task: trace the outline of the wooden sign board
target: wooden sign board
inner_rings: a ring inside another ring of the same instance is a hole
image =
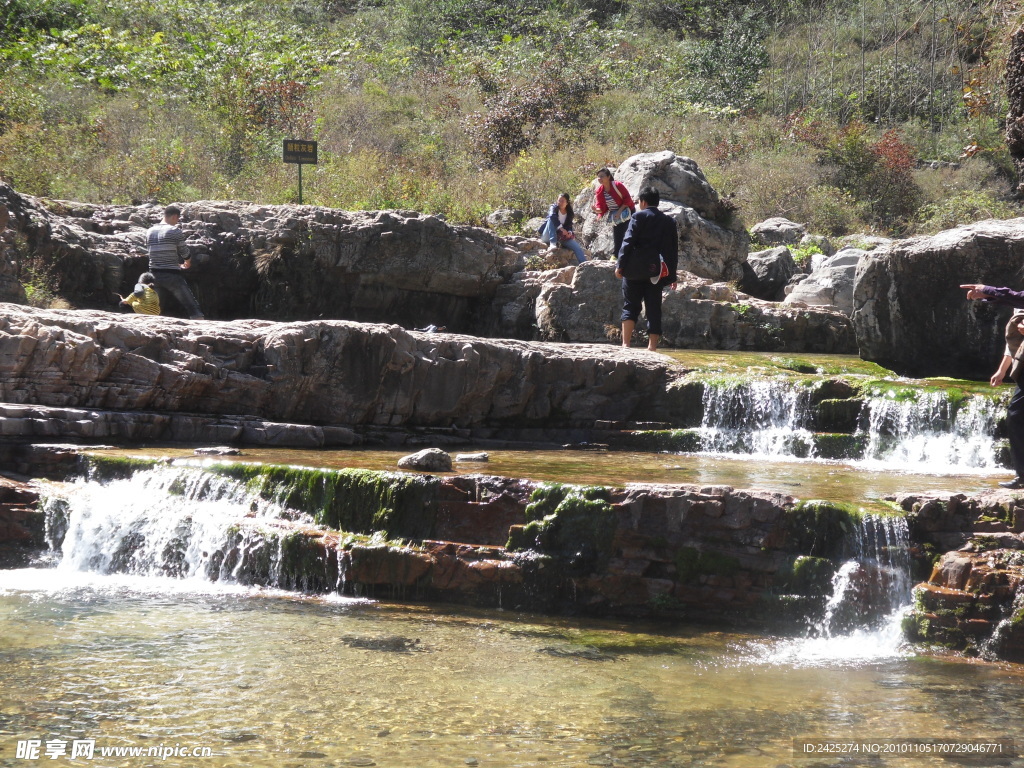
[[[303,140],[285,139],[283,149],[283,162],[297,164],[317,164],[317,142]]]

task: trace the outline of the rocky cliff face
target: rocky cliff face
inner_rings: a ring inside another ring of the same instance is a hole
[[[406,211],[348,212],[311,206],[264,206],[241,202],[199,202],[183,205],[182,228],[193,256],[193,267],[186,275],[206,315],[219,318],[258,317],[278,319],[319,318],[398,323],[408,327],[435,325],[461,331],[471,330],[499,287],[523,267],[524,255],[485,228],[450,226],[439,218]],[[97,309],[116,308],[118,293],[124,295],[147,266],[144,231],[163,217],[160,206],[107,206],[37,200],[19,195],[6,185],[0,185],[0,221],[6,210],[8,239],[20,239],[24,250],[51,264],[59,292],[78,306]],[[171,302],[164,314],[174,314],[178,308]],[[8,290],[7,300],[19,298]]]
[[[5,304],[0,309],[0,402],[68,408],[255,417],[272,421],[320,425],[443,426],[517,425],[552,426],[593,425],[595,419],[632,419],[634,409],[660,403],[675,366],[665,357],[607,347],[582,347],[480,339],[449,334],[408,332],[398,327],[334,321],[277,323],[267,321],[201,322],[87,311],[38,310]]]
[[[959,284],[976,283],[1020,288],[1020,272],[1024,259],[1024,218],[1001,221],[992,220],[961,227],[932,236],[895,241],[861,257],[855,277],[852,319],[862,357],[906,375],[921,377],[938,375],[978,379],[987,377],[999,362],[1004,344],[1002,330],[1011,310],[984,302],[968,302]]]
[[[975,497],[905,494],[893,499],[908,513],[911,535],[921,558],[928,559],[929,552],[935,555],[930,576],[915,588],[915,604],[905,623],[907,634],[912,639],[966,651],[971,654],[1024,662],[1024,500],[1009,492],[997,491]]]

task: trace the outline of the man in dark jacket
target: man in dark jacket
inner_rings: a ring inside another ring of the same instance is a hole
[[[621,318],[622,328],[622,347],[628,347],[642,306],[645,311],[649,328],[648,351],[656,351],[662,332],[661,314],[662,288],[668,285],[674,285],[677,279],[678,251],[678,237],[675,221],[659,210],[660,194],[655,188],[648,186],[639,191],[639,210],[631,219],[618,256],[615,275],[622,279],[623,310]]]

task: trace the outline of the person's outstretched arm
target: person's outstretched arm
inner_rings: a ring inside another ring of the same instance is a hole
[[[1002,287],[989,286],[982,284],[961,284],[961,288],[967,291],[966,298],[970,300],[983,300],[1011,306],[1018,308],[1024,308],[1024,292]]]

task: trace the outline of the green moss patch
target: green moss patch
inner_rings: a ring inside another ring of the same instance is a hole
[[[617,525],[617,518],[609,500],[609,489],[597,487],[582,487],[559,484],[545,484],[534,491],[525,512],[528,523],[524,526],[511,529],[507,549],[512,550],[533,550],[557,557],[574,572],[589,572],[602,569],[610,557],[612,542]]]
[[[615,440],[615,447],[621,449],[655,452],[696,452],[700,450],[702,442],[699,431],[694,429],[678,429],[676,430],[651,430],[626,432],[617,436]]]
[[[859,459],[863,457],[867,443],[867,436],[842,433],[818,433],[812,436],[813,454],[815,458],[847,460]]]
[[[680,583],[698,583],[701,576],[711,575],[722,576],[728,576],[734,574],[740,567],[739,561],[734,557],[711,550],[702,551],[692,547],[681,547],[676,554],[675,563],[677,570],[677,577]]]
[[[137,472],[151,470],[161,463],[158,459],[121,456],[92,455],[85,455],[89,476],[93,479],[102,483],[118,479],[126,479],[131,477]]]
[[[776,591],[793,594],[804,595],[821,595],[830,594],[832,589],[831,585],[832,579],[836,571],[836,564],[826,558],[801,555],[794,558],[786,568],[777,573],[774,584]]]
[[[786,522],[789,550],[818,558],[834,559],[840,556],[844,538],[848,532],[860,523],[861,513],[851,506],[838,503],[818,500],[803,501],[788,511]]]
[[[389,472],[355,469],[330,470],[238,463],[211,466],[208,470],[244,481],[254,493],[290,508],[310,514],[317,523],[334,529],[362,534],[385,532],[390,536],[417,539],[431,538],[435,527],[439,482],[438,478],[430,476],[412,476]]]

